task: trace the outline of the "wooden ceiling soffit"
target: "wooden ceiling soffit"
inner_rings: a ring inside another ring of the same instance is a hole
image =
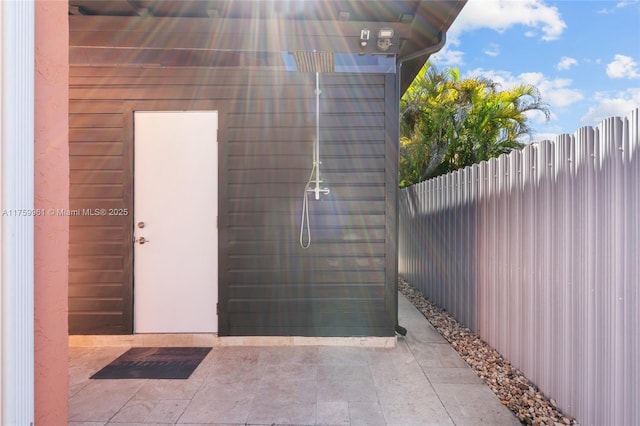
[[[397,54],[402,41],[412,37],[412,24],[393,22],[348,22],[338,21],[221,19],[191,18],[118,17],[96,16],[69,16],[70,26],[69,39],[71,64],[91,64],[125,63],[138,52],[173,51],[193,52],[192,56],[203,55],[194,52],[224,52],[240,54],[244,52],[279,52],[310,51],[343,53],[382,54],[376,48],[376,34],[380,28],[389,27],[395,29],[391,48],[383,54]],[[371,39],[366,48],[360,47],[360,33],[363,28],[370,29]],[[145,53],[151,57],[163,54]]]

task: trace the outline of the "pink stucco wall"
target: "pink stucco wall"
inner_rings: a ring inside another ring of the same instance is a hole
[[[68,2],[64,0],[38,0],[35,4],[35,177],[35,208],[68,208],[69,182],[68,135]],[[69,228],[68,217],[47,215],[35,217],[35,425],[66,425],[68,421],[68,328],[67,324],[68,252]]]

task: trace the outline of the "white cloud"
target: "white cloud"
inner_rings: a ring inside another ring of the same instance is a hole
[[[612,94],[607,92],[597,92],[594,96],[596,104],[589,108],[586,114],[581,117],[581,122],[586,125],[595,126],[599,124],[603,119],[614,116],[620,116],[625,117],[633,110],[640,107],[640,88],[630,88],[626,90]]]
[[[539,89],[543,99],[546,102],[552,107],[562,108],[584,99],[584,96],[581,91],[570,87],[572,83],[572,79],[564,79],[560,78],[550,79],[545,76],[541,75],[539,79],[528,82],[534,85]]]
[[[499,55],[500,53],[500,47],[498,44],[494,43],[490,43],[488,47],[483,50],[483,54],[484,53],[489,56],[495,57]]]
[[[544,124],[548,123],[546,115],[542,112],[540,111],[534,110],[532,111],[528,111],[525,113],[526,115],[532,122],[540,124]],[[550,112],[550,120],[554,120],[558,117],[554,114]]]
[[[454,50],[447,47],[460,45],[460,35],[464,32],[487,28],[501,33],[514,26],[521,25],[529,28],[523,33],[527,37],[536,37],[542,32],[541,39],[546,41],[558,39],[567,26],[562,19],[557,8],[546,5],[543,0],[468,0],[464,7],[447,32],[447,42],[445,48],[437,54],[432,56],[433,62],[442,65],[460,65],[464,63],[464,51]],[[496,50],[488,50],[492,53]]]
[[[621,1],[616,4],[616,8],[623,8],[632,5],[640,3],[640,0],[630,0],[626,1]]]
[[[618,54],[616,54],[613,61],[607,65],[606,70],[607,75],[611,78],[627,78],[631,79],[640,78],[640,72],[638,69],[638,63],[634,61],[632,57]]]
[[[625,7],[640,3],[640,0],[630,0],[626,1],[621,1],[616,4],[615,7],[609,8],[611,9],[604,8],[597,11],[598,14],[608,14],[613,13],[618,9],[625,8]]]
[[[465,62],[463,60],[464,52],[457,50],[453,49],[453,44],[447,44],[444,48],[429,58],[429,62],[434,64],[438,66],[458,66],[463,64]]]
[[[546,5],[543,0],[469,0],[450,28],[450,32],[453,38],[465,31],[470,31],[481,28],[487,28],[502,32],[516,25],[522,25],[529,28],[525,34],[530,37],[542,32],[541,40],[554,40],[559,38],[567,26],[556,7]]]
[[[557,135],[563,134],[563,129],[559,125],[551,123],[546,122],[538,121],[530,136],[526,135],[520,139],[521,142],[528,143],[533,143],[542,141],[547,140],[554,141]],[[551,122],[556,118],[553,116]]]
[[[559,70],[567,70],[573,66],[578,64],[577,60],[573,58],[564,56],[560,60],[556,67]]]
[[[552,79],[539,72],[534,72],[522,73],[516,76],[507,71],[476,69],[465,74],[465,77],[474,76],[480,76],[488,78],[498,83],[505,88],[509,88],[519,84],[529,84],[535,86],[540,92],[543,101],[549,104],[551,111],[555,108],[562,108],[584,99],[584,96],[581,91],[571,87],[573,80],[566,78],[556,78]]]

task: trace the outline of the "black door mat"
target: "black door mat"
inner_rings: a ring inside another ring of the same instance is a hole
[[[133,347],[89,378],[94,379],[188,379],[193,372],[210,351],[211,347]]]

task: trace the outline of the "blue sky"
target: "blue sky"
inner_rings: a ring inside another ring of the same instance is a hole
[[[611,116],[626,116],[635,108],[640,107],[640,0],[627,1],[575,0],[547,1],[541,0],[469,0],[448,33],[447,46],[431,58],[431,62],[439,68],[457,66],[463,76],[484,76],[500,83],[504,87],[523,83],[535,85],[540,91],[544,101],[548,103],[552,117],[547,123],[541,114],[533,114],[530,118],[535,131],[532,141],[552,139],[559,133],[573,133],[582,126],[596,126],[605,118]]]

